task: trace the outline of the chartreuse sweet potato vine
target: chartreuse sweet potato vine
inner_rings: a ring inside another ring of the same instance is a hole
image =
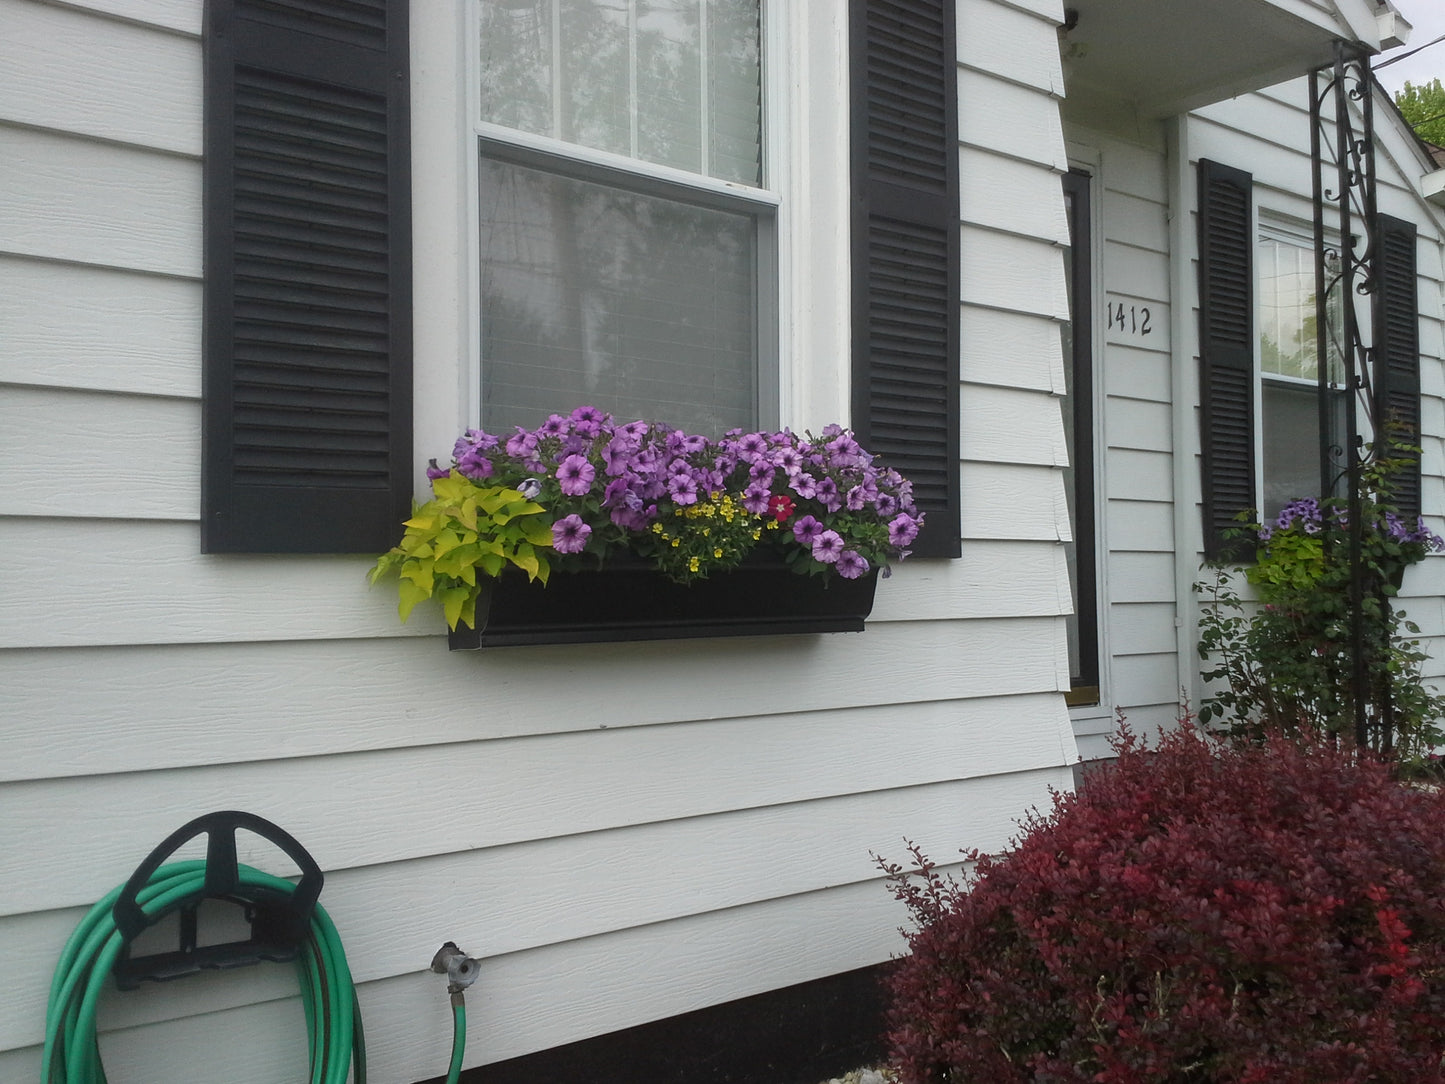
[[[449,628],[455,629],[460,621],[474,628],[476,603],[480,590],[477,576],[496,577],[509,563],[526,572],[529,578],[546,583],[551,568],[543,551],[552,548],[552,521],[546,510],[515,489],[477,484],[453,470],[446,476],[432,480],[434,498],[414,510],[400,544],[380,557],[370,575],[373,584],[384,575],[395,574],[399,577],[399,615],[404,622],[417,604],[432,597],[441,602]]]

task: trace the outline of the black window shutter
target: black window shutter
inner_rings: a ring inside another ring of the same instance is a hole
[[[407,0],[208,0],[205,31],[205,332],[202,545],[205,552],[377,552],[395,543],[409,506],[411,486],[411,360],[408,13]]]
[[[959,473],[959,220],[954,0],[852,0],[850,13],[852,260],[852,422],[860,441],[885,465],[894,467],[914,482],[915,500],[928,516],[913,549],[916,555],[953,557],[960,554]]]
[[[1255,465],[1252,178],[1250,174],[1205,159],[1198,162],[1202,492],[1205,556],[1216,559],[1241,556],[1240,545],[1224,539],[1224,531],[1238,527],[1237,514],[1255,508]]]
[[[1375,354],[1375,431],[1382,434],[1388,424],[1398,425],[1400,438],[1413,445],[1419,445],[1421,421],[1416,244],[1416,228],[1413,223],[1380,214],[1377,241],[1378,260],[1376,264],[1380,316]],[[1422,512],[1420,463],[1417,455],[1395,477],[1395,502],[1402,516],[1411,521]]]

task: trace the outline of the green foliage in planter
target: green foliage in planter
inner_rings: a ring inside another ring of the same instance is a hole
[[[453,470],[447,477],[432,479],[434,498],[414,510],[400,544],[380,557],[370,576],[373,584],[382,576],[394,574],[399,577],[399,615],[404,622],[417,604],[433,596],[441,602],[449,627],[455,630],[459,621],[474,626],[479,576],[496,577],[508,564],[523,570],[531,578],[547,582],[550,566],[544,552],[552,546],[552,522],[545,509],[513,488],[479,485]]]

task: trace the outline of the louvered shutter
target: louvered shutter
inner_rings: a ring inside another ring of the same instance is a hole
[[[1381,215],[1379,220],[1376,274],[1379,290],[1379,323],[1375,354],[1376,432],[1383,433],[1388,422],[1402,427],[1401,438],[1413,445],[1419,445],[1421,420],[1416,245],[1416,226],[1411,222]],[[1421,477],[1418,456],[1394,477],[1395,501],[1403,517],[1412,520],[1421,513]]]
[[[206,552],[377,552],[395,543],[411,497],[411,363],[407,0],[209,0],[205,28],[205,391],[202,545]]]
[[[1210,558],[1236,557],[1240,546],[1226,543],[1224,531],[1238,527],[1237,514],[1255,507],[1255,466],[1252,180],[1249,174],[1205,159],[1198,163],[1202,477],[1204,552]]]
[[[851,6],[852,246],[853,367],[852,422],[862,444],[915,483],[915,498],[928,517],[914,549],[919,556],[959,555],[959,204],[953,0],[854,0]]]

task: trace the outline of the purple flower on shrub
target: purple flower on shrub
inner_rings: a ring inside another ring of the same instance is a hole
[[[741,437],[737,443],[737,453],[739,457],[750,462],[767,453],[767,442],[761,434],[755,433],[750,433]]]
[[[805,546],[811,547],[824,530],[823,524],[811,515],[805,515],[794,521],[793,532],[796,541]]]
[[[837,558],[835,566],[839,575],[847,579],[856,579],[867,573],[870,567],[866,559],[853,550],[844,550]]]
[[[432,481],[442,478],[447,478],[450,474],[450,469],[439,467],[435,458],[431,458],[426,473],[427,478]]]
[[[898,510],[898,502],[891,494],[884,492],[879,492],[873,502],[877,514],[881,519],[894,515]]]
[[[837,532],[830,530],[825,530],[813,541],[812,552],[813,558],[821,563],[828,564],[833,564],[838,561],[845,548],[844,540]]]
[[[749,467],[749,477],[753,482],[770,487],[772,483],[775,473],[773,466],[764,459],[759,459]]]
[[[918,522],[911,516],[906,513],[902,513],[889,522],[888,527],[889,543],[896,547],[905,547],[911,544],[916,537],[919,529]]]
[[[557,475],[562,492],[569,496],[582,496],[589,492],[595,476],[595,469],[591,463],[582,456],[574,454],[567,457],[558,467]]]
[[[855,486],[850,488],[847,494],[845,503],[849,511],[860,511],[867,505],[867,496],[866,491],[863,486]]]
[[[565,435],[570,429],[570,422],[568,418],[557,414],[551,414],[538,430],[538,434],[542,436],[558,436]]]
[[[579,553],[584,549],[592,531],[591,527],[582,520],[575,512],[555,522],[552,527],[553,547],[557,552],[566,554]]]

